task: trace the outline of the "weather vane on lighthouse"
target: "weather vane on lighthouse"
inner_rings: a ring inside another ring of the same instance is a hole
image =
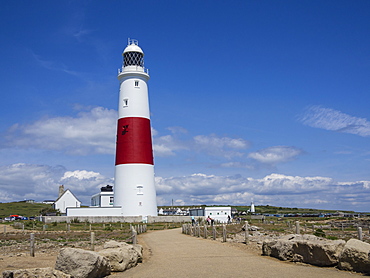
[[[154,163],[152,147],[150,116],[147,83],[150,77],[147,70],[144,66],[144,53],[138,45],[138,40],[128,39],[128,44],[123,53],[123,63],[122,68],[118,72],[118,79],[120,82],[116,150],[115,173],[114,207],[122,207],[122,216],[157,216],[157,211],[156,194],[154,180]]]

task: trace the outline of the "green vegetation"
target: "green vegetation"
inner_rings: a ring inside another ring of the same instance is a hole
[[[41,215],[40,214],[40,210],[50,209],[53,207],[49,204],[36,203],[18,202],[12,202],[8,203],[0,203],[0,217],[3,218],[8,217],[11,215],[19,215],[28,217]]]
[[[304,208],[294,208],[278,207],[266,205],[264,206],[255,206],[256,213],[265,214],[308,214],[329,213],[333,213],[337,211],[335,210],[323,210]],[[248,211],[250,208],[250,206],[232,206],[235,208],[239,211]],[[341,212],[350,213],[354,213],[354,211],[343,211]]]

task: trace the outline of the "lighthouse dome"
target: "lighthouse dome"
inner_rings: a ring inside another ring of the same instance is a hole
[[[129,66],[137,66],[144,67],[144,54],[142,50],[138,45],[138,41],[137,40],[129,39],[128,41],[128,45],[124,50],[122,56],[123,54],[124,60],[124,67]]]

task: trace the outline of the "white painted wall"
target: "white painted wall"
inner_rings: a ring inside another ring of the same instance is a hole
[[[66,209],[70,207],[74,207],[75,208],[80,207],[81,203],[72,193],[68,188],[63,194],[62,196],[58,198],[58,200],[54,203],[54,207],[55,209],[59,209],[61,213],[66,213]]]
[[[92,196],[91,201],[91,207],[113,207],[114,193],[112,192],[106,192],[102,191],[102,192],[96,194]]]
[[[231,207],[205,207],[205,218],[207,218],[209,216],[216,221],[218,221],[222,223],[227,223],[229,214],[231,218]]]
[[[156,216],[157,214],[156,194],[154,180],[154,166],[149,164],[122,164],[120,165],[116,165],[115,178],[114,201],[114,206],[122,206],[122,212],[124,216],[133,216],[137,215],[148,216]]]

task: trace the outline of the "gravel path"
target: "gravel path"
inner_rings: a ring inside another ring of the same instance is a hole
[[[182,234],[180,229],[174,229],[144,233],[140,236],[139,243],[143,245],[149,254],[142,264],[125,272],[115,274],[109,277],[135,277],[139,278],[152,277],[158,278],[163,277],[187,278],[208,277],[221,277],[225,278],[230,277],[272,278],[276,277],[293,278],[324,278],[359,277],[363,275],[338,270],[334,268],[322,268],[300,264],[279,261],[278,259],[261,256],[249,250],[243,250],[226,243],[187,236]]]

